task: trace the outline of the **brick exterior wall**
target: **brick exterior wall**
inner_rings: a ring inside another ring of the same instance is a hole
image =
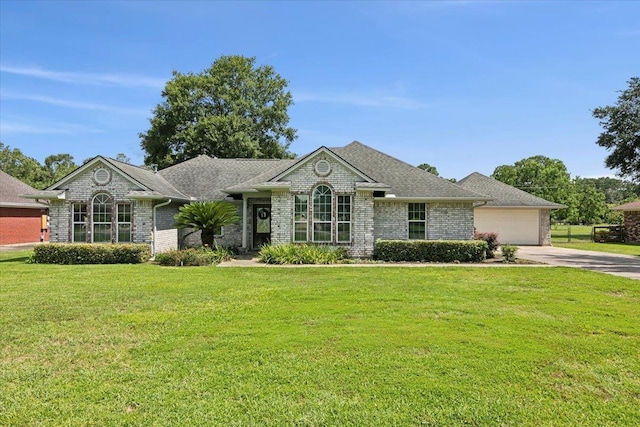
[[[46,211],[42,209],[32,208],[0,207],[0,245],[27,243],[33,243],[43,241],[47,241],[49,237],[48,230],[43,235],[41,232],[41,217]]]
[[[408,204],[406,202],[390,201],[375,201],[374,210],[374,229],[375,239],[392,240],[405,240],[408,236],[408,213],[407,208]]]
[[[374,200],[372,191],[357,191],[353,199],[352,216],[352,244],[349,252],[352,257],[357,257],[364,258],[373,256],[374,246]]]
[[[473,239],[473,230],[474,226],[473,213],[473,203],[445,202],[427,204],[427,239],[432,240],[469,240]]]
[[[625,237],[627,242],[640,242],[640,211],[624,211],[624,217]]]
[[[292,230],[293,198],[291,193],[287,191],[273,191],[271,198],[271,240],[272,244],[279,244],[290,243],[292,240]]]
[[[539,214],[540,215],[539,219],[540,229],[540,237],[539,241],[541,246],[551,246],[551,230],[550,209],[540,209]]]

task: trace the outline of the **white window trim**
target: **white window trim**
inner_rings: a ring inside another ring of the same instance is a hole
[[[86,235],[88,231],[88,225],[86,219],[88,215],[88,208],[87,203],[81,202],[73,202],[71,207],[72,213],[71,211],[72,218],[71,237],[70,241],[76,243],[75,236],[75,226],[79,224],[85,225],[85,240],[80,243],[86,243]],[[85,209],[85,221],[75,221],[76,213],[76,206],[80,205],[84,205]]]
[[[336,222],[335,241],[338,243],[352,243],[352,236],[353,226],[352,222],[353,214],[353,199],[351,195],[336,195]],[[340,221],[339,218],[339,212],[338,212],[340,204],[339,201],[341,197],[346,197],[349,202],[349,221]],[[342,224],[349,224],[349,240],[339,240],[339,226]]]
[[[120,243],[119,237],[120,233],[120,225],[129,224],[129,240],[123,243],[131,243],[133,240],[133,227],[132,229],[133,221],[133,207],[131,203],[119,202],[115,204],[116,208],[116,216],[115,220],[116,228],[113,234],[116,242]],[[129,206],[129,216],[130,222],[120,222],[120,206]]]
[[[309,242],[309,198],[310,198],[308,194],[298,194],[293,196],[293,217],[292,242],[296,243],[305,242]],[[301,221],[296,221],[296,198],[302,196],[306,197],[306,218]],[[296,224],[305,224],[305,240],[296,240]]]
[[[97,193],[92,197],[91,202],[91,242],[95,244],[95,226],[97,225],[108,224],[110,231],[110,238],[108,242],[97,242],[100,243],[110,243],[114,241],[113,232],[114,234],[113,225],[113,198],[110,194],[106,193]],[[110,203],[105,205],[111,209],[111,214],[109,222],[96,222],[95,217],[94,206],[96,198],[102,195],[109,197]]]
[[[407,203],[407,240],[426,240],[427,232],[427,203],[416,202],[414,203]],[[424,206],[425,220],[409,220],[410,206],[410,205],[414,204],[420,204]],[[410,226],[411,223],[424,223],[424,236],[420,239],[416,239],[411,237]]]
[[[316,243],[325,244],[330,244],[334,242],[334,218],[335,218],[333,210],[334,206],[334,192],[331,187],[325,184],[320,184],[314,188],[311,194],[310,200],[312,208],[310,218],[311,216],[311,229],[310,231],[312,239],[312,242]],[[330,196],[329,213],[330,217],[328,221],[315,220],[315,210],[314,193],[321,187],[326,187],[329,191]],[[330,226],[329,234],[330,238],[329,240],[316,240],[315,231],[315,224],[329,224]]]

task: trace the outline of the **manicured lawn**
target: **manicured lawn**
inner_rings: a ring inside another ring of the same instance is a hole
[[[225,426],[268,425],[473,425],[538,426],[543,425],[638,426],[640,417],[640,288],[634,280],[565,268],[488,268],[454,267],[414,269],[397,267],[381,268],[164,268],[153,265],[113,266],[57,266],[24,264],[3,253],[0,258],[0,425],[221,425]]]
[[[553,246],[592,251],[606,252],[613,253],[640,256],[640,245],[635,243],[620,243],[616,242],[608,243],[601,243],[591,241],[592,226],[579,226],[553,225],[551,230],[552,242]],[[568,241],[569,229],[570,226],[571,242]]]

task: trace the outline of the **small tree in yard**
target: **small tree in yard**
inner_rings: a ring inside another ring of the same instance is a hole
[[[209,202],[196,202],[180,207],[179,213],[174,216],[176,222],[175,227],[182,229],[189,228],[193,230],[184,237],[201,230],[201,240],[203,246],[213,247],[215,244],[215,232],[222,227],[234,224],[238,222],[240,218],[237,214],[237,210],[235,206],[227,202],[221,201],[213,201]]]

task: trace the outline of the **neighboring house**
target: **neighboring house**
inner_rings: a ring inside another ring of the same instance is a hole
[[[37,190],[4,172],[0,170],[0,245],[41,242],[48,240],[48,234],[46,228],[47,205],[23,198],[24,194],[33,193]]]
[[[624,217],[624,221],[625,239],[629,242],[640,242],[640,200],[639,200],[611,208],[613,210],[623,211]]]
[[[266,243],[312,242],[345,247],[355,257],[371,257],[376,239],[472,239],[474,227],[474,204],[491,201],[491,197],[461,187],[357,142],[338,148],[322,147],[302,158],[278,160],[250,159],[216,159],[203,155],[159,171],[150,170],[98,156],[44,191],[34,193],[29,197],[49,200],[51,220],[51,242],[126,242],[149,243],[154,254],[177,247],[186,231],[174,229],[173,218],[180,206],[194,200],[227,200],[235,204],[241,217],[239,224],[223,228],[222,235],[215,238],[218,243],[247,250],[256,249]]]
[[[550,210],[566,208],[567,206],[548,201],[476,172],[457,182],[460,186],[466,189],[489,196],[493,200],[477,204],[474,214],[474,224],[477,232],[496,232],[498,236],[498,241],[503,244],[526,245],[550,245]]]

